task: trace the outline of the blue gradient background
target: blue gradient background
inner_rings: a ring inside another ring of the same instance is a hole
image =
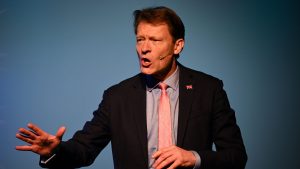
[[[139,72],[138,64],[135,50],[135,38],[132,26],[132,14],[133,10],[155,5],[165,5],[174,9],[181,17],[186,27],[186,45],[179,61],[186,66],[209,73],[223,80],[232,106],[236,111],[236,115],[243,135],[249,158],[246,169],[300,169],[299,161],[297,157],[300,150],[299,143],[299,87],[300,83],[299,62],[299,15],[299,4],[294,1],[220,1],[141,1],[137,0],[123,1],[59,1],[55,2],[43,0],[35,1],[12,1],[0,0],[0,129],[1,133],[0,150],[0,169],[33,169],[38,168],[38,155],[28,152],[17,152],[14,147],[23,143],[14,137],[19,127],[24,127],[29,122],[35,123],[50,133],[55,133],[59,126],[64,125],[68,128],[63,140],[69,139],[77,129],[81,128],[85,121],[89,120],[101,100],[103,91],[108,87]],[[110,145],[98,157],[90,169],[103,168],[113,168]]]

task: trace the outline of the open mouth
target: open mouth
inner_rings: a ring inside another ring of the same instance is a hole
[[[144,67],[149,67],[151,65],[151,61],[149,59],[145,58],[141,58],[141,65]]]

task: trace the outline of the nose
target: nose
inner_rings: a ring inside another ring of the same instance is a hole
[[[147,41],[144,41],[141,45],[141,50],[142,54],[146,54],[150,52],[151,52],[151,47],[149,41],[145,40]]]

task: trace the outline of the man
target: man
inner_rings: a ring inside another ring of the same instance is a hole
[[[66,127],[60,127],[55,136],[45,132],[33,124],[28,124],[29,130],[22,127],[16,137],[30,144],[23,146],[17,146],[16,150],[33,151],[41,156],[40,166],[54,168],[75,168],[90,165],[105,146],[111,141],[114,163],[114,167],[119,169],[166,168],[198,168],[213,169],[218,168],[227,169],[240,169],[245,167],[247,157],[239,128],[236,123],[234,111],[230,107],[226,94],[222,86],[222,82],[216,78],[187,68],[178,63],[177,59],[184,46],[184,26],[181,20],[174,11],[165,7],[157,7],[134,11],[135,20],[134,25],[136,37],[136,49],[139,61],[141,73],[107,89],[103,95],[103,99],[98,108],[94,113],[94,117],[84,125],[83,129],[79,131],[69,140],[65,142],[61,140]],[[211,150],[214,143],[217,151]]]

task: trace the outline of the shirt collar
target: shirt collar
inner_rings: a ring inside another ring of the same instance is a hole
[[[178,89],[179,77],[179,66],[177,66],[175,72],[173,74],[163,81],[163,83],[167,84],[168,86],[174,90],[177,90]],[[146,79],[147,91],[151,92],[153,89],[157,87],[160,82],[160,81],[156,79],[152,76],[150,75],[146,75]]]

